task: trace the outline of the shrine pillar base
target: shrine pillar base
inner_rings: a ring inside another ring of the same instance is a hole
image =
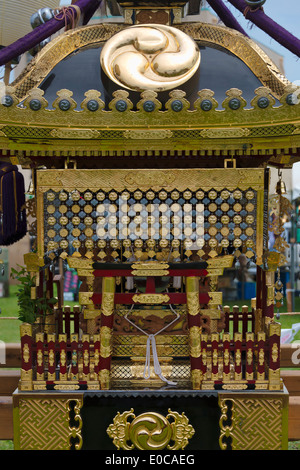
[[[159,390],[124,390],[28,392],[16,391],[13,395],[14,417],[14,445],[16,450],[98,450],[107,451],[107,455],[116,450],[152,450],[183,451],[212,450],[288,450],[288,394],[285,390],[280,392],[233,391],[171,390],[161,389]],[[150,436],[155,421],[155,440]]]

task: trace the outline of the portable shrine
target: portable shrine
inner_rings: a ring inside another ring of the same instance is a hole
[[[14,396],[15,447],[19,449],[148,450],[287,449],[288,394],[280,378],[280,325],[276,320],[276,310],[281,301],[280,267],[284,262],[283,225],[291,211],[286,198],[280,169],[290,168],[300,157],[298,88],[289,82],[254,41],[227,21],[225,26],[186,21],[183,12],[187,1],[119,2],[124,20],[113,23],[83,24],[54,37],[33,59],[12,85],[5,88],[0,109],[0,145],[3,162],[32,170],[31,198],[25,203],[33,247],[23,260],[32,280],[30,299],[37,304],[30,321],[21,324],[22,377]],[[256,265],[256,294],[249,308],[224,306],[218,279],[241,258]],[[78,306],[70,307],[63,301],[62,286],[54,271],[65,265],[76,270],[80,282]],[[279,169],[276,194],[270,195],[270,167]],[[75,15],[87,5],[94,3],[81,0],[71,7]],[[270,246],[270,232],[276,241]]]

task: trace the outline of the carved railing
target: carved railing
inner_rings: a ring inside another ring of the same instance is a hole
[[[111,334],[108,343],[104,333],[90,335],[81,333],[79,327],[80,310],[76,306],[73,311],[68,307],[64,311],[56,312],[59,323],[59,330],[48,332],[35,332],[36,325],[21,324],[21,354],[22,358],[20,390],[51,390],[96,389],[107,388],[108,380],[102,377],[103,370],[109,374],[109,370],[101,365],[101,361],[105,361],[105,357],[110,358],[112,353]],[[235,307],[231,313],[225,306],[227,323],[231,332],[200,334],[200,343],[199,370],[197,367],[198,381],[193,376],[193,383],[199,383],[199,389],[239,389],[280,390],[280,324],[271,321],[266,327],[264,331],[258,332],[251,331],[243,332],[246,321],[254,326],[254,313],[243,307],[241,312]],[[190,335],[189,340],[190,347],[185,349],[193,356],[193,345],[199,344],[199,337],[195,343]],[[187,364],[190,358],[186,355]],[[239,331],[236,330],[240,321]]]

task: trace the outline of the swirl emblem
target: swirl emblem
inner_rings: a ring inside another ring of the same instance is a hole
[[[119,449],[126,450],[131,450],[135,449],[144,450],[160,450],[164,449],[175,450],[183,449],[187,446],[195,431],[184,413],[180,414],[169,409],[167,417],[155,412],[146,412],[136,417],[132,408],[130,411],[126,411],[121,414],[118,412],[113,421],[107,429],[107,433],[113,440],[114,445]]]
[[[103,70],[112,81],[125,88],[136,91],[152,90],[157,92],[171,89],[179,86],[191,78],[198,69],[200,62],[200,52],[194,40],[181,31],[165,25],[150,24],[141,26],[139,25],[130,27],[118,33],[105,43],[101,53],[100,62]]]
[[[163,416],[157,413],[151,412],[153,413],[144,413],[135,418],[131,424],[129,434],[130,439],[137,449],[142,450],[146,449],[151,450],[160,450],[166,448],[170,441],[172,436],[172,429],[167,419]]]

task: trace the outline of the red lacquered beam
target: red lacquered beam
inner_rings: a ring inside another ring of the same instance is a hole
[[[129,277],[133,276],[132,269],[105,269],[101,270],[96,270],[92,272],[95,277]],[[204,277],[208,274],[207,270],[203,269],[184,269],[186,270],[180,269],[167,269],[168,273],[167,276],[179,276],[190,277],[188,276]],[[136,274],[134,277],[138,277]]]
[[[115,304],[134,304],[133,297],[136,293],[115,293]],[[164,304],[186,304],[186,293],[167,293],[170,299],[168,302],[164,302]],[[207,304],[210,300],[208,293],[199,293],[199,304]],[[94,293],[91,298],[94,304],[99,304],[98,305],[102,303],[102,293]]]

